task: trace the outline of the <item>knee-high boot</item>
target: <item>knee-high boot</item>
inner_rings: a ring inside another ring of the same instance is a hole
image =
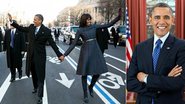
[[[88,99],[87,86],[87,76],[83,76],[81,77],[82,81],[82,85],[84,94],[84,99],[82,100],[86,103],[90,102],[89,101]]]
[[[93,75],[92,78],[91,84],[90,84],[88,88],[89,88],[89,92],[92,97],[94,96],[93,92],[93,88],[98,79],[100,75]]]

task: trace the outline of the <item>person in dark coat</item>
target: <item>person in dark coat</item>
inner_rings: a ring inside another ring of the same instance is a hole
[[[54,31],[55,41],[56,41],[60,40],[58,39],[60,34],[60,30],[57,28],[56,27]]]
[[[26,75],[29,76],[30,76],[30,70],[31,72],[34,89],[32,93],[36,93],[38,89],[38,99],[37,104],[42,104],[43,91],[45,76],[46,57],[46,51],[45,47],[47,42],[48,42],[55,52],[60,60],[63,60],[63,57],[60,57],[63,55],[59,50],[57,46],[52,37],[50,29],[46,27],[42,24],[44,19],[42,15],[40,14],[36,14],[34,17],[34,23],[27,27],[23,27],[14,22],[12,22],[12,17],[9,13],[8,15],[12,26],[13,26],[19,30],[28,33],[28,42],[29,42],[28,46],[26,62]]]
[[[117,34],[116,31],[114,27],[112,27],[111,30],[113,38],[113,43],[115,48],[116,48],[119,38],[118,32]]]
[[[66,51],[63,56],[67,56],[74,48],[77,43],[78,39],[81,37],[83,41],[83,43],[81,47],[79,59],[77,67],[77,73],[78,75],[82,75],[81,80],[82,78],[82,84],[84,95],[84,99],[82,100],[86,103],[90,102],[89,101],[88,99],[87,86],[87,75],[92,75],[92,77],[91,84],[88,86],[90,95],[91,96],[93,97],[93,87],[98,79],[100,75],[100,74],[104,73],[108,71],[106,63],[98,44],[96,37],[96,29],[101,28],[107,28],[111,26],[120,20],[121,16],[121,8],[119,11],[119,16],[117,17],[112,21],[108,24],[102,25],[97,25],[95,24],[91,25],[92,18],[91,18],[90,14],[83,14],[80,19],[80,25],[75,37],[74,41]]]
[[[0,53],[2,51],[2,47],[3,35],[1,28],[0,29]]]
[[[16,68],[17,68],[19,75],[19,79],[21,79],[22,75],[22,54],[24,53],[25,47],[25,39],[23,33],[16,29],[12,26],[11,25],[10,29],[6,30],[5,34],[4,43],[4,47],[3,45],[4,49],[2,50],[6,51],[7,61],[7,67],[10,68],[11,76],[10,82],[13,82],[15,80],[16,74]]]
[[[98,28],[96,31],[96,35],[97,41],[101,50],[102,53],[104,53],[105,49],[108,49],[108,40],[110,39],[110,35],[107,28]]]

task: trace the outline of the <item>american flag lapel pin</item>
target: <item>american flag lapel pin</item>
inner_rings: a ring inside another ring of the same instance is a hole
[[[169,48],[171,47],[166,47],[167,50],[171,49]]]

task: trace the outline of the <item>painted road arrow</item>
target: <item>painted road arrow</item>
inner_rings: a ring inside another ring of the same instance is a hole
[[[65,73],[59,73],[59,74],[61,78],[61,80],[57,79],[54,79],[57,81],[65,86],[65,87],[70,88],[74,81],[74,79],[70,80],[68,80],[67,75],[66,77]]]

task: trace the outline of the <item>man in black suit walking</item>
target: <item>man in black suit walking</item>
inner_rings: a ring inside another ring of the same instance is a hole
[[[107,28],[100,28],[96,29],[96,35],[98,44],[102,53],[104,53],[105,49],[108,49],[108,40],[110,39],[110,35]]]
[[[1,27],[0,28],[0,53],[2,51],[2,47],[3,35]]]
[[[54,31],[55,41],[59,41],[60,30],[56,27]]]
[[[16,74],[16,68],[17,68],[19,75],[19,80],[22,76],[22,54],[24,54],[25,48],[25,38],[22,32],[19,31],[12,26],[10,26],[10,29],[6,30],[4,39],[3,50],[6,51],[7,59],[7,65],[9,69],[10,67],[11,77],[10,82],[13,82],[15,80]]]
[[[40,104],[42,104],[43,90],[44,83],[45,77],[46,56],[46,51],[45,47],[47,42],[48,42],[55,52],[60,60],[62,61],[64,60],[63,55],[59,50],[56,44],[53,39],[51,34],[51,30],[46,27],[42,24],[44,19],[42,15],[40,14],[36,14],[34,17],[34,23],[27,27],[23,27],[19,25],[12,21],[12,16],[9,14],[8,14],[10,22],[12,22],[11,24],[13,26],[19,30],[28,33],[28,42],[29,42],[28,46],[26,62],[26,72],[27,76],[29,76],[31,70],[33,84],[34,88],[33,93],[36,93],[38,90],[38,99],[37,103]]]
[[[174,19],[172,10],[170,6],[164,3],[157,3],[151,10],[149,20],[154,30],[154,36],[151,38],[137,45],[135,48],[130,65],[128,70],[127,79],[127,87],[128,91],[136,92],[138,94],[136,102],[136,104],[185,104],[185,103],[182,99],[182,93],[185,82],[185,41],[183,40],[178,39],[175,37],[170,33],[170,29],[173,23],[174,23]]]

